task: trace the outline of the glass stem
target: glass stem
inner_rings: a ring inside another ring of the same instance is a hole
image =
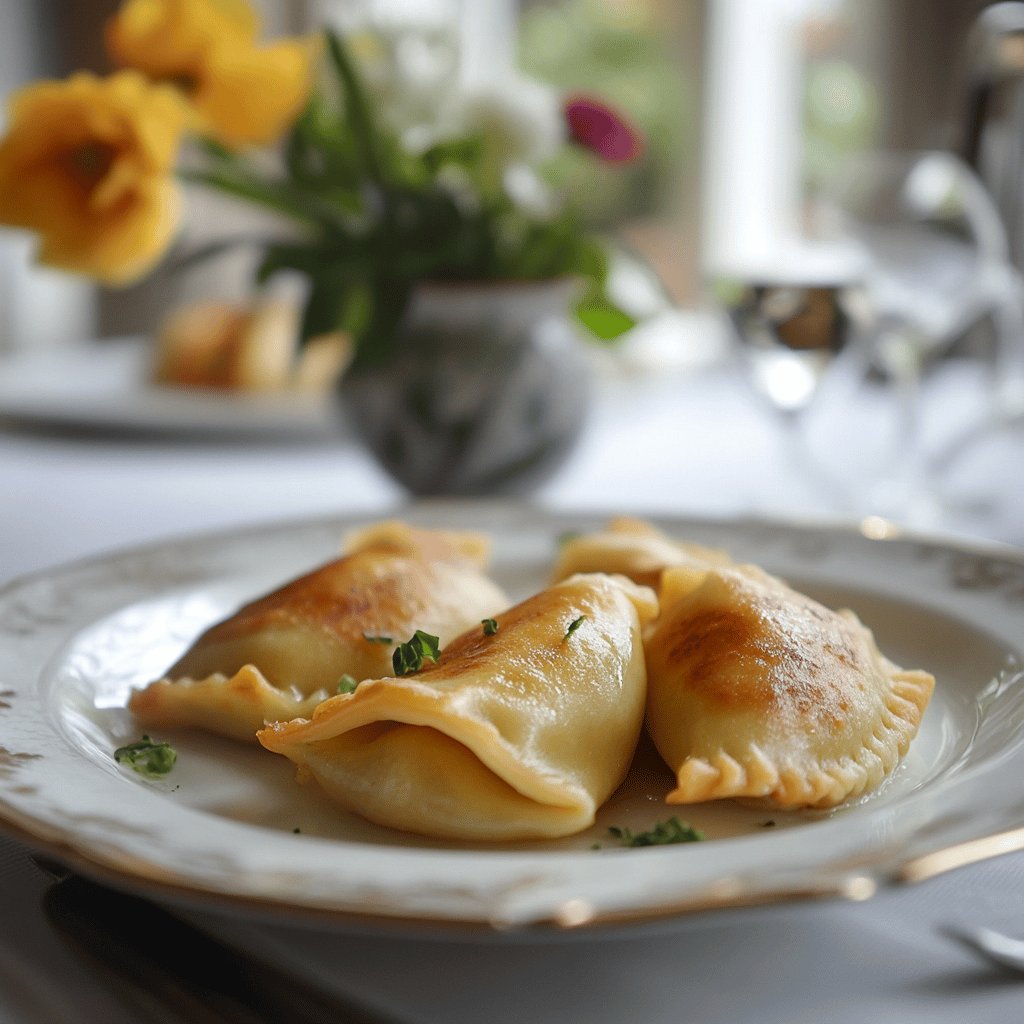
[[[780,409],[783,439],[790,471],[795,479],[802,480],[810,486],[818,499],[822,510],[826,512],[845,512],[850,510],[850,495],[840,481],[827,473],[814,457],[807,444],[807,424],[803,409]]]
[[[921,345],[912,332],[897,327],[885,329],[878,341],[877,349],[885,370],[893,381],[897,405],[895,450],[888,484],[883,488],[881,512],[914,525],[929,525],[935,520],[927,462],[924,455],[921,392],[923,365]]]

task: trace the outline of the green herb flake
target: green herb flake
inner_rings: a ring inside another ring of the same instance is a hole
[[[556,544],[560,547],[583,536],[582,531],[576,530],[569,530],[561,533],[557,538]]]
[[[666,821],[657,823],[649,831],[634,833],[629,828],[609,827],[609,833],[627,847],[641,847],[701,841],[704,837],[703,833],[674,816]]]
[[[483,634],[486,636],[493,636],[498,632],[499,626],[498,622],[492,618],[486,618],[481,621],[483,629]]]
[[[299,834],[301,833],[301,829],[299,827],[295,827],[291,830],[293,834]]]
[[[339,678],[337,686],[336,693],[341,694],[349,694],[355,691],[359,684],[357,680],[349,674],[345,673]]]
[[[587,616],[581,615],[570,623],[566,631],[564,639],[568,639],[576,630],[578,630],[585,620]]]
[[[394,671],[397,676],[404,676],[420,670],[426,661],[437,662],[440,656],[439,637],[427,633],[417,629],[412,638],[407,642],[399,645],[393,653],[392,662]]]
[[[176,762],[177,755],[175,749],[165,742],[155,742],[147,735],[143,735],[142,740],[117,748],[114,753],[114,760],[120,764],[126,764],[142,776],[156,778],[169,773]]]
[[[364,640],[371,643],[378,643],[384,645],[389,645],[393,643],[393,639],[391,636],[381,635],[375,635],[364,633],[363,636]]]
[[[776,826],[776,820],[768,820],[761,823],[761,828],[771,828]]]

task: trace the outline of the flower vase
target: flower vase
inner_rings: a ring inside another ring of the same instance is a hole
[[[414,495],[521,495],[538,486],[566,460],[581,432],[590,393],[589,362],[568,310],[577,285],[569,278],[548,281],[424,283],[413,290],[406,314],[385,357],[357,361],[340,381],[340,396],[354,431],[391,476]]]

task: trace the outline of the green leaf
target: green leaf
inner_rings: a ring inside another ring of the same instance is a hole
[[[264,283],[275,273],[281,270],[294,270],[311,276],[324,276],[338,260],[337,248],[321,244],[311,244],[273,243],[266,248],[262,259],[256,270],[256,279],[258,283]]]
[[[364,633],[363,637],[367,642],[383,644],[384,645],[389,645],[393,642],[393,638],[391,636],[381,635],[375,635]]]
[[[240,200],[280,213],[318,229],[328,226],[344,227],[339,218],[337,208],[326,202],[315,193],[286,181],[267,179],[236,170],[217,170],[182,169],[177,173],[184,180],[200,184]]]
[[[412,281],[404,277],[395,277],[386,271],[375,275],[366,282],[372,302],[366,327],[357,337],[357,344],[352,367],[378,364],[387,359],[397,342],[398,334],[411,295]]]
[[[613,341],[637,325],[636,320],[616,305],[601,291],[590,289],[576,306],[576,316],[583,326],[596,338],[603,341]]]
[[[656,823],[651,830],[634,834],[629,828],[610,827],[608,832],[625,846],[632,847],[641,847],[703,841],[704,834],[674,816],[664,822]]]
[[[326,160],[316,138],[315,115],[312,102],[307,104],[303,111],[293,123],[283,142],[282,153],[289,177],[293,180],[309,183],[317,182],[324,174]]]
[[[336,691],[337,694],[348,694],[354,692],[357,688],[359,684],[357,680],[349,674],[345,673],[339,678]]]
[[[314,280],[304,308],[300,328],[300,342],[303,343],[312,338],[341,329],[346,299],[346,293],[339,280],[325,280],[318,278]]]
[[[330,63],[344,96],[346,120],[357,143],[365,170],[372,180],[379,182],[384,181],[383,164],[379,150],[379,143],[370,106],[368,102],[359,76],[340,35],[328,29],[325,33]]]
[[[193,138],[197,147],[207,158],[226,163],[235,163],[239,160],[239,156],[236,152],[209,135],[197,135]]]
[[[404,676],[420,670],[426,661],[436,662],[440,656],[439,637],[424,632],[417,629],[412,638],[407,642],[399,645],[394,652],[392,658],[393,668],[397,676]]]
[[[422,156],[422,162],[432,175],[445,165],[456,165],[468,168],[474,167],[480,162],[484,149],[483,139],[479,137],[469,136],[439,142],[427,149]]]
[[[483,634],[486,636],[493,636],[499,631],[499,623],[494,618],[486,618],[481,621],[483,629]]]
[[[576,241],[574,259],[575,269],[580,275],[589,279],[603,291],[609,273],[610,265],[608,253],[604,245],[592,238],[578,237],[582,229],[576,224],[577,243]]]
[[[355,337],[362,337],[373,317],[374,301],[372,291],[365,282],[358,281],[351,284],[346,290],[346,301],[341,323],[341,328]]]
[[[177,756],[176,752],[167,742],[155,742],[147,735],[143,735],[142,740],[117,748],[114,753],[114,760],[120,764],[126,764],[138,773],[144,776],[154,778],[167,774],[174,766]]]
[[[564,639],[567,639],[580,628],[586,619],[586,615],[581,615],[570,623],[566,631]]]

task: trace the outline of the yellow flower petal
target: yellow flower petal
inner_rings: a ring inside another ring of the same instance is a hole
[[[90,276],[107,283],[122,283],[140,276],[157,261],[171,240],[180,217],[180,195],[171,173],[187,111],[173,90],[151,85],[136,72],[122,72],[104,79],[83,72],[61,82],[45,81],[29,87],[12,96],[7,134],[0,143],[0,222],[37,231],[40,237],[40,261]]]
[[[308,99],[312,83],[312,64],[316,50],[314,44],[306,40],[286,39],[262,48],[223,45],[208,54],[206,73],[193,96],[193,101],[209,132],[226,145],[236,147],[248,144],[267,144],[277,139],[297,117]]]
[[[114,212],[106,212],[102,231],[94,231],[94,221],[82,219],[67,224],[62,232],[52,232],[44,237],[38,257],[41,262],[77,273],[85,272],[104,284],[115,286],[128,284],[140,278],[152,268],[172,241],[181,217],[181,193],[172,182],[153,180],[140,189]]]
[[[258,17],[250,4],[242,0],[126,0],[106,26],[106,43],[112,57],[122,65],[139,69],[154,78],[177,80],[185,86],[201,77],[207,52],[213,47],[224,43],[251,44],[258,38],[260,27]]]
[[[154,79],[173,84],[196,106],[195,129],[210,134],[231,147],[275,141],[301,109],[311,88],[312,45],[302,40],[285,39],[262,49],[256,46],[260,25],[248,0],[127,0],[107,26],[107,45],[112,55],[120,64],[140,70]]]

